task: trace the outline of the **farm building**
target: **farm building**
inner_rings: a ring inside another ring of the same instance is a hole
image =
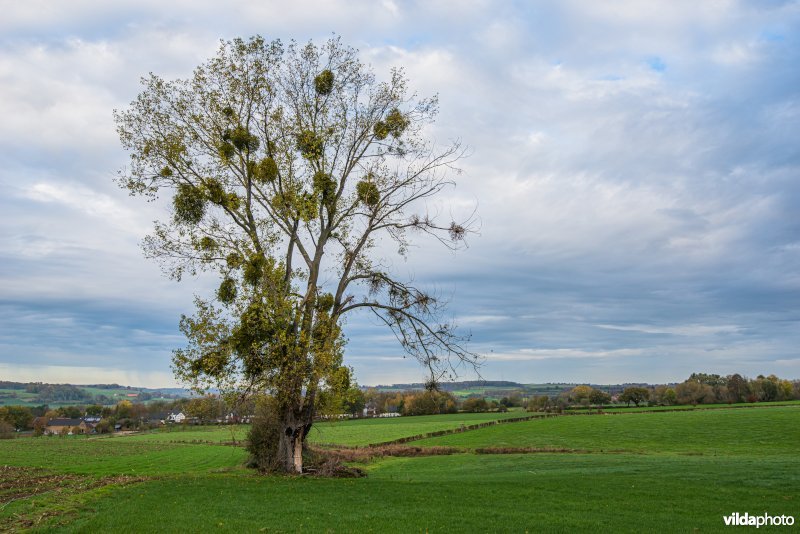
[[[182,412],[178,412],[176,413],[170,412],[167,417],[167,421],[169,422],[178,423],[182,423],[188,417]]]
[[[44,430],[44,434],[58,434],[65,433],[69,434],[88,433],[94,432],[95,425],[82,419],[60,418],[48,420]]]

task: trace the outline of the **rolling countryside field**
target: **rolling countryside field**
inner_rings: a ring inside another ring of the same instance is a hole
[[[49,396],[40,392],[28,391],[23,383],[12,383],[6,382],[4,387],[0,382],[0,406],[18,406],[33,407],[45,404],[52,408],[81,404],[90,404],[113,405],[122,400],[133,400],[140,402],[170,401],[180,397],[184,397],[189,394],[180,388],[172,388],[165,391],[143,388],[134,388],[110,385],[105,387],[60,385],[74,391],[80,392],[82,396],[65,398]],[[12,384],[16,387],[7,387]]]
[[[462,431],[462,427],[530,414],[464,414],[360,420],[318,424],[310,441],[328,446],[359,446],[369,452],[368,445],[441,431],[453,433],[407,442],[418,457],[378,457],[358,464],[369,476],[353,479],[261,476],[243,467],[247,454],[242,447],[225,443],[245,438],[247,427],[206,427],[109,437],[24,438],[0,440],[0,531],[59,528],[69,532],[107,531],[350,532],[565,532],[588,531],[652,532],[716,532],[726,530],[721,516],[736,513],[800,516],[800,405],[751,408],[556,416]],[[449,446],[448,455],[425,454]]]

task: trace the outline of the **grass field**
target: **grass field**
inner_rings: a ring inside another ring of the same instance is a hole
[[[1,464],[22,467],[30,467],[57,472],[101,477],[122,475],[139,476],[150,476],[190,473],[201,474],[209,471],[238,466],[246,459],[246,453],[241,447],[143,442],[124,437],[117,437],[110,439],[93,439],[79,436],[63,437],[22,438],[0,442]]]
[[[464,413],[429,416],[400,417],[396,418],[378,418],[317,424],[311,431],[310,440],[315,443],[335,444],[348,446],[381,443],[405,437],[418,435],[491,421],[512,418],[524,417],[530,415],[523,411],[511,411],[504,413]]]
[[[241,467],[246,453],[239,447],[163,439],[182,432],[164,432],[112,438],[26,438],[0,441],[0,530],[60,528],[66,531],[291,532],[692,532],[725,531],[721,516],[736,512],[800,515],[800,407],[773,407],[748,410],[721,410],[593,416],[569,416],[501,425],[413,442],[417,445],[449,445],[464,448],[460,455],[378,459],[364,466],[370,476],[359,479],[323,479],[304,477],[263,477]],[[415,435],[475,420],[471,413],[466,420],[463,415],[340,422],[320,430],[320,441],[347,443],[376,443],[403,432]],[[586,451],[578,453],[474,454],[474,448],[497,447],[561,447]],[[185,431],[186,436],[217,436],[221,429]]]
[[[638,407],[634,406],[617,406],[605,408],[601,411],[608,413],[626,413],[660,411],[667,411],[723,409],[762,408],[778,406],[800,406],[800,400],[790,400],[788,401],[760,402],[756,403],[718,404],[683,405],[663,406],[649,406],[643,405]],[[597,412],[597,408],[593,407],[581,407],[579,408],[570,408],[566,411],[570,413]]]
[[[524,417],[531,415],[523,411],[510,411],[505,413],[470,413],[391,418],[378,418],[315,423],[309,436],[310,442],[320,444],[331,444],[347,446],[360,446],[385,442],[405,437],[467,426],[479,423],[504,419]],[[193,441],[226,442],[245,439],[248,428],[245,424],[232,427],[226,426],[192,427],[183,428],[178,426],[134,436],[127,439],[138,441],[159,442],[189,442]]]
[[[663,458],[585,455],[525,455],[491,456],[460,455],[447,457],[389,458],[371,467],[368,478],[352,480],[261,478],[239,474],[171,478],[122,488],[90,505],[92,513],[84,514],[69,526],[74,531],[113,530],[121,518],[132,517],[140,531],[203,531],[358,532],[584,532],[592,531],[661,532],[721,531],[721,514],[737,510],[766,511],[789,514],[797,494],[773,482],[788,481],[783,463],[758,463],[759,477],[749,476],[736,461],[728,460],[711,464],[696,458]],[[687,492],[687,481],[701,489]],[[170,515],[170,510],[186,510],[186,514]]]
[[[487,428],[417,441],[416,446],[449,446],[470,449],[490,447],[533,448],[561,448],[585,450],[593,452],[620,451],[639,453],[667,453],[712,455],[729,454],[752,456],[800,454],[800,406],[763,409],[730,409],[602,415],[576,415],[541,419]]]

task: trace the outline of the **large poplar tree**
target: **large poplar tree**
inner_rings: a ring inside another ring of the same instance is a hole
[[[215,57],[198,67],[189,79],[169,81],[152,74],[142,80],[144,89],[127,109],[114,113],[122,145],[130,152],[130,166],[120,172],[119,183],[131,193],[148,197],[170,195],[172,206],[170,219],[158,223],[143,243],[146,255],[161,261],[173,278],[210,270],[221,276],[215,296],[196,300],[196,312],[180,321],[189,346],[173,353],[175,375],[199,390],[211,387],[272,395],[279,427],[277,453],[280,470],[302,471],[302,447],[322,399],[348,388],[351,374],[342,364],[344,316],[358,309],[367,310],[393,331],[404,350],[427,368],[434,382],[461,364],[477,362],[449,323],[441,320],[442,304],[427,291],[397,277],[380,254],[392,240],[402,256],[406,254],[411,232],[430,235],[446,246],[458,248],[468,231],[467,224],[438,220],[425,211],[425,201],[449,185],[454,163],[464,154],[458,143],[438,148],[422,134],[436,113],[437,99],[421,99],[409,93],[403,71],[394,70],[387,81],[379,81],[353,50],[334,37],[320,46],[253,39],[222,42]]]

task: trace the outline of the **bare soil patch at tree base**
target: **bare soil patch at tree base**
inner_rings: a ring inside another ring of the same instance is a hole
[[[465,451],[454,447],[422,447],[395,445],[387,445],[385,446],[374,446],[359,448],[343,448],[339,449],[319,448],[310,448],[312,452],[328,459],[340,462],[364,462],[385,457],[413,457],[447,455],[461,453]]]

